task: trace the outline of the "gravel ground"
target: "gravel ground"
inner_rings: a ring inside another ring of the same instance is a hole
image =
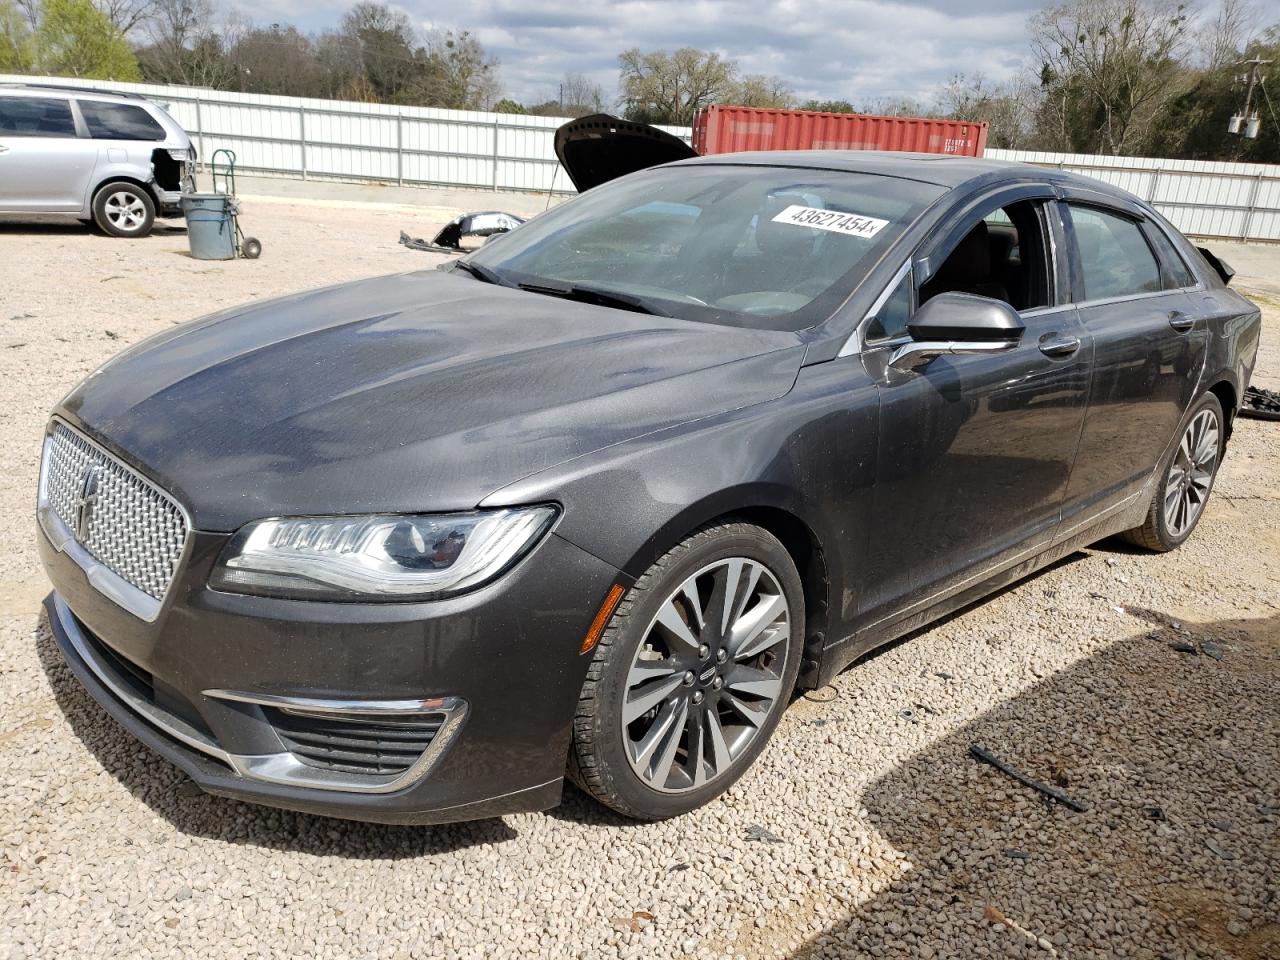
[[[209,797],[114,726],[62,667],[39,606],[46,589],[32,546],[32,506],[42,423],[56,398],[113,353],[153,331],[233,302],[434,262],[395,245],[400,226],[431,230],[419,210],[250,202],[244,223],[265,242],[262,261],[210,264],[187,259],[183,234],[169,231],[142,242],[112,241],[77,228],[0,226],[1,527],[11,548],[0,559],[0,940],[11,956],[640,957],[1280,957],[1280,443],[1280,425],[1241,420],[1201,529],[1181,551],[1160,558],[1102,544],[871,657],[792,706],[760,763],[720,802],[679,820],[642,826],[619,821],[570,789],[560,810],[447,827],[393,828],[296,815]],[[967,755],[975,742],[1088,806],[1084,814],[1045,805],[1035,793]],[[1257,383],[1280,388],[1280,303],[1272,299]]]

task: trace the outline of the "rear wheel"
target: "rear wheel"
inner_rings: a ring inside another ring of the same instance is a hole
[[[155,202],[146,190],[134,184],[122,181],[109,183],[102,187],[95,196],[93,204],[94,221],[105,232],[113,236],[131,238],[146,236],[151,231],[155,217]]]
[[[1130,542],[1157,552],[1165,552],[1176,548],[1188,538],[1198,523],[1210,494],[1222,454],[1225,435],[1222,406],[1214,394],[1206,393],[1197,403],[1156,487],[1146,520],[1142,526],[1125,532],[1122,536]]]
[[[743,523],[726,523],[699,531],[658,560],[626,595],[597,646],[575,717],[569,773],[582,788],[616,811],[642,819],[658,819],[685,813],[717,797],[742,775],[762,750],[784,710],[798,673],[804,628],[803,591],[794,565],[784,546],[765,530]]]

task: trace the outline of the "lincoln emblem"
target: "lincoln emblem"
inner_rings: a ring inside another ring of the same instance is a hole
[[[73,504],[76,538],[82,541],[87,539],[93,511],[99,495],[99,485],[102,468],[98,465],[90,464],[85,467],[80,477],[79,494]]]

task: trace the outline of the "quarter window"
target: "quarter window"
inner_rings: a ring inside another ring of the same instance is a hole
[[[1084,299],[1088,301],[1158,292],[1162,287],[1159,265],[1137,222],[1121,215],[1082,205],[1070,204],[1073,229],[1080,257],[1084,288]]]
[[[144,108],[134,105],[100,101],[79,100],[79,105],[91,137],[99,139],[155,141],[165,140],[165,130]]]
[[[1175,289],[1194,286],[1197,281],[1165,233],[1155,226],[1151,226],[1148,233],[1158,253],[1163,265],[1166,279],[1164,286],[1170,289]]]
[[[0,135],[14,137],[32,137],[73,138],[77,135],[74,121],[68,100],[31,97],[0,97]]]
[[[908,271],[867,326],[866,338],[871,341],[894,338],[905,335],[911,314],[911,273]]]

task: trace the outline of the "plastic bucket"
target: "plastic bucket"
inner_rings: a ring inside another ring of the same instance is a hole
[[[235,216],[234,199],[222,193],[193,193],[183,195],[181,202],[187,225],[190,254],[194,259],[209,260],[225,260],[235,258]]]

